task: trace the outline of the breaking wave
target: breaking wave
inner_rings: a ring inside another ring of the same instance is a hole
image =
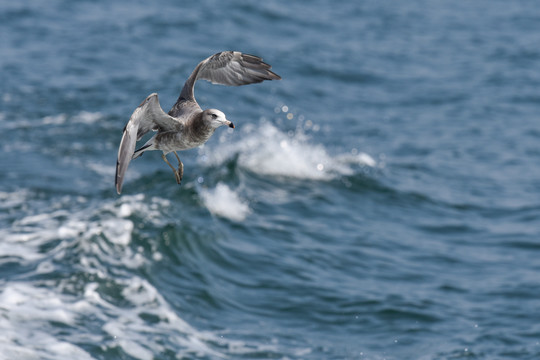
[[[0,192],[2,216],[5,221],[8,206],[13,217],[10,227],[0,229],[1,268],[26,266],[30,269],[23,278],[6,283],[0,292],[0,347],[2,351],[0,359],[50,359],[67,358],[90,359],[92,354],[100,353],[105,357],[118,357],[120,353],[145,360],[174,349],[176,358],[197,356],[223,358],[231,354],[251,352],[259,346],[226,339],[216,333],[198,330],[183,320],[152,283],[140,275],[140,270],[152,263],[163,261],[164,255],[160,253],[156,242],[150,242],[148,251],[134,243],[140,219],[148,227],[163,228],[166,224],[165,215],[170,209],[170,200],[142,195],[124,196],[117,200],[94,202],[82,197],[63,197],[53,205],[40,202],[32,192],[26,191]],[[213,213],[240,221],[250,209],[225,185],[220,184],[214,189],[203,192],[203,197]],[[28,207],[36,209],[32,215],[21,215],[28,212]],[[61,330],[65,328],[75,329],[67,332]],[[71,269],[64,273],[67,264]]]
[[[233,140],[229,134],[222,135],[220,140],[219,151],[205,147],[201,148],[202,160],[212,166],[217,166],[222,164],[234,157],[238,157],[238,164],[241,168],[261,175],[278,176],[303,179],[320,180],[330,180],[343,175],[351,175],[355,173],[355,167],[362,166],[374,167],[378,164],[370,155],[353,149],[346,154],[331,155],[322,144],[313,144],[307,135],[302,131],[285,132],[268,122],[262,122],[259,126],[249,125],[243,126],[240,136]]]

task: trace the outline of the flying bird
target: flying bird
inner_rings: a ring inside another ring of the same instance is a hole
[[[144,152],[152,150],[162,150],[162,158],[173,171],[177,183],[180,184],[183,176],[183,164],[176,152],[189,149],[205,144],[217,128],[224,125],[234,129],[234,124],[226,118],[224,113],[216,109],[210,109],[202,110],[194,97],[194,87],[197,80],[202,79],[218,84],[236,86],[259,83],[265,80],[281,80],[280,76],[271,71],[271,66],[263,62],[260,57],[235,51],[225,51],[213,55],[198,64],[185,83],[177,101],[169,112],[165,113],[160,106],[157,93],[150,94],[134,111],[124,129],[118,152],[116,168],[115,183],[117,194],[121,193],[124,177],[131,160],[141,156]],[[157,132],[143,146],[135,150],[136,142],[151,130]],[[177,169],[169,162],[166,155],[173,152],[178,162]]]

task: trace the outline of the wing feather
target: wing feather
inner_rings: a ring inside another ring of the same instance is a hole
[[[196,80],[203,79],[218,84],[233,86],[238,86],[261,82],[265,80],[279,80],[282,78],[270,70],[271,66],[263,62],[262,58],[252,55],[246,54],[236,51],[225,51],[213,55],[199,63],[185,84],[180,95],[179,100],[195,101],[194,94],[194,87]]]
[[[183,123],[177,119],[166,114],[160,106],[157,93],[153,93],[146,98],[134,111],[124,129],[118,152],[116,168],[115,183],[116,190],[120,195],[125,174],[134,153],[136,142],[143,136],[151,130],[178,131],[183,127]]]

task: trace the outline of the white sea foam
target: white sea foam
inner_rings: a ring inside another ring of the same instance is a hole
[[[219,341],[217,336],[198,331],[178,316],[153,286],[145,280],[138,277],[133,277],[126,280],[117,281],[124,286],[122,295],[131,302],[133,307],[121,308],[114,306],[101,297],[97,289],[97,284],[88,284],[85,292],[85,296],[92,308],[106,308],[105,312],[115,316],[104,316],[105,323],[102,328],[112,337],[114,343],[119,346],[127,353],[137,359],[153,359],[155,355],[167,350],[161,341],[148,341],[149,339],[156,340],[171,339],[183,354],[202,354],[219,358],[225,357],[206,344],[206,340]],[[151,325],[143,320],[142,314],[154,316],[156,320]]]
[[[82,111],[77,114],[70,117],[63,113],[55,115],[45,116],[42,120],[42,125],[60,125],[64,124],[68,121],[71,123],[76,123],[91,124],[97,121],[102,118],[102,114],[98,112],[92,112]]]
[[[95,123],[95,122],[100,120],[103,116],[100,112],[94,112],[82,111],[72,117],[74,118],[72,120],[73,122],[89,124]]]
[[[92,170],[96,173],[104,177],[105,178],[114,178],[115,173],[116,169],[114,164],[112,165],[108,165],[101,163],[90,161],[89,161],[85,163],[85,167],[86,167]]]
[[[322,144],[313,144],[310,140],[302,131],[290,132],[285,132],[268,122],[264,122],[258,126],[244,126],[241,140],[221,142],[219,151],[205,148],[201,149],[203,159],[213,165],[221,164],[233,156],[238,156],[238,162],[239,166],[253,172],[264,175],[290,177],[294,178],[318,180],[329,180],[338,176],[355,174],[354,166],[376,166],[376,162],[372,157],[365,153],[354,151],[350,153],[332,156]]]
[[[13,129],[22,128],[30,126],[34,127],[39,126],[51,127],[58,126],[62,126],[67,123],[91,124],[100,120],[104,116],[99,112],[92,112],[82,111],[69,117],[66,113],[45,116],[37,121],[34,119],[18,119],[17,121],[9,122],[2,124],[7,129]]]
[[[72,305],[57,291],[20,282],[10,282],[4,286],[0,296],[0,331],[2,335],[0,339],[0,359],[57,359],[61,358],[68,359],[92,359],[90,355],[81,348],[53,334],[50,323],[52,322],[61,323],[72,327],[75,323],[76,314],[70,309]]]
[[[237,192],[233,190],[223,183],[218,183],[214,189],[204,189],[200,192],[205,205],[211,213],[223,217],[236,221],[242,221],[250,214],[250,209],[246,201],[241,199]]]
[[[223,340],[214,334],[198,331],[178,316],[152,285],[136,276],[126,279],[116,279],[117,284],[125,288],[121,293],[132,306],[122,308],[114,305],[102,297],[95,282],[87,284],[83,298],[62,294],[62,289],[39,287],[28,283],[11,282],[6,285],[0,294],[0,347],[2,351],[0,359],[92,359],[90,355],[74,343],[89,342],[109,347],[119,347],[133,358],[142,360],[153,359],[156,354],[163,353],[167,348],[163,343],[170,342],[170,347],[179,349],[179,358],[193,354],[224,358],[223,354],[211,348],[207,343],[223,344]],[[59,329],[52,324],[57,323],[72,327],[89,321],[102,323],[98,325],[107,335],[96,335],[98,330],[79,326],[77,332],[66,338],[54,333]],[[141,315],[152,316],[157,319],[148,324]]]
[[[0,209],[12,209],[20,206],[24,204],[29,194],[28,190],[21,190],[14,192],[6,192],[0,191]]]
[[[45,125],[61,125],[65,123],[67,119],[67,115],[62,113],[63,114],[53,115],[47,116],[42,119],[42,124]]]

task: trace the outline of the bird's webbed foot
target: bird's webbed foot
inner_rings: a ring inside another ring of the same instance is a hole
[[[183,172],[184,168],[183,164],[178,155],[175,151],[174,153],[178,161],[178,168],[175,172],[174,170],[177,183],[180,184],[183,177]]]
[[[175,155],[179,163],[178,168],[179,169],[174,168],[170,163],[166,157],[163,153],[162,156],[163,160],[167,163],[172,170],[176,180],[177,184],[181,185],[181,181],[183,177],[183,164],[178,156],[176,152],[174,152]]]

